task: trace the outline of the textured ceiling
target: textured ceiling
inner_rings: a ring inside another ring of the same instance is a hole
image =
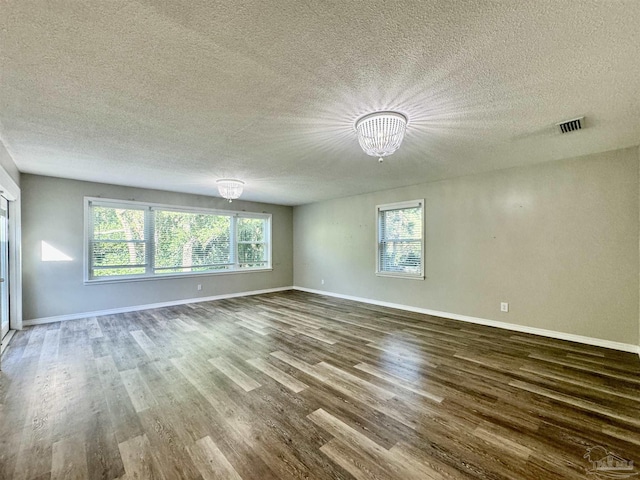
[[[247,182],[244,199],[292,205],[640,144],[640,2],[636,0],[435,1],[327,0],[54,1],[4,0],[0,8],[0,137],[22,172],[135,186],[214,195],[216,178],[237,177]],[[382,164],[360,151],[353,125],[358,116],[380,109],[398,110],[410,118],[403,147]],[[554,122],[582,115],[587,117],[587,129],[568,135],[557,134]]]

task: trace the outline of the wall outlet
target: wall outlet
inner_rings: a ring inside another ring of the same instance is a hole
[[[324,285],[325,282],[324,279],[321,279],[321,285]]]
[[[197,290],[200,291],[202,290],[202,285],[200,284],[197,285]]]
[[[509,310],[509,304],[507,302],[503,302],[500,304],[500,308],[501,312],[508,312]]]

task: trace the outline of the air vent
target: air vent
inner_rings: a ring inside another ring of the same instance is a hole
[[[580,117],[574,119],[561,122],[556,124],[559,128],[562,134],[568,133],[582,129],[582,125],[585,117]]]

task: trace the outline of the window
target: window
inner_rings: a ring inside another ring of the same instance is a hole
[[[423,241],[424,235],[424,200],[416,200],[414,201],[377,206],[377,275],[384,275],[424,279],[424,245]]]
[[[253,213],[181,208],[153,204],[86,198],[87,256],[86,281],[98,281],[169,276],[176,275],[245,271],[271,268],[270,215]]]
[[[145,225],[145,213],[144,209],[122,208],[115,208],[104,206],[94,205],[91,209],[91,224],[93,228],[93,234],[90,243],[90,260],[93,277],[132,275],[144,274],[147,266],[148,237]]]

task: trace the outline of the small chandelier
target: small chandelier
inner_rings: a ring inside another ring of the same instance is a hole
[[[396,151],[400,146],[404,137],[407,124],[407,117],[397,112],[389,111],[382,111],[366,115],[357,120],[355,126],[358,136],[359,143],[365,153],[372,156],[379,157],[379,162],[383,162],[383,157],[390,155]]]
[[[218,190],[221,196],[226,199],[231,203],[233,199],[236,199],[240,197],[243,191],[244,182],[234,179],[217,179]]]

